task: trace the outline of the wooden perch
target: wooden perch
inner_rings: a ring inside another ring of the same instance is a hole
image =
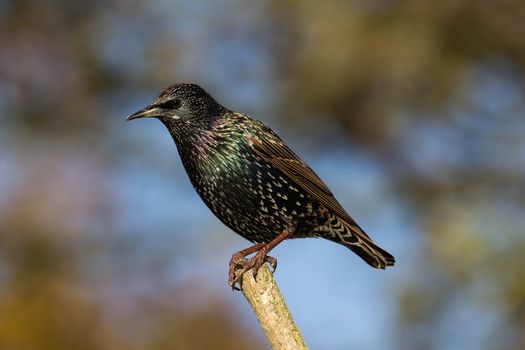
[[[256,282],[250,270],[244,274],[242,284],[242,292],[252,307],[259,322],[273,350],[290,349],[297,350],[308,349],[303,340],[299,330],[294,322],[285,302],[274,279],[272,274],[266,265],[262,265],[258,272]]]

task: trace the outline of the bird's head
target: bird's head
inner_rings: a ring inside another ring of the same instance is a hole
[[[127,117],[126,120],[130,120],[142,118],[156,118],[160,120],[169,127],[187,124],[197,124],[201,125],[214,118],[219,116],[227,110],[216,101],[202,88],[196,84],[180,83],[168,87],[161,92],[153,101],[153,102],[141,110]]]

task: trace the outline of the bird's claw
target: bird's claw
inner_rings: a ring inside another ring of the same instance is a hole
[[[273,257],[265,255],[265,251],[259,251],[256,255],[249,259],[245,259],[244,257],[234,254],[231,259],[229,265],[229,284],[232,290],[242,290],[242,279],[244,274],[250,270],[253,269],[252,273],[255,279],[256,279],[259,268],[266,262],[270,265],[272,269],[272,273],[276,270],[277,264],[277,260]]]
[[[271,271],[273,274],[276,270],[277,266],[277,259],[273,257],[269,256],[266,256],[266,262],[270,265],[271,269]]]
[[[237,253],[233,255],[229,263],[229,278],[228,283],[232,289],[233,290],[241,290],[241,283],[239,283],[239,287],[235,286],[238,278],[236,278],[236,273],[238,269],[242,267],[246,264],[248,260],[243,257],[243,256]]]

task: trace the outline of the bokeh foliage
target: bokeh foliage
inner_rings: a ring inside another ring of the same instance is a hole
[[[201,81],[215,91],[233,91],[233,96],[242,96],[242,86],[260,85],[267,89],[262,110],[277,116],[295,135],[315,134],[313,142],[327,149],[335,127],[343,138],[382,166],[396,197],[407,206],[407,225],[417,228],[423,247],[412,255],[416,262],[397,284],[392,300],[398,305],[393,327],[400,349],[447,348],[447,344],[470,344],[460,338],[478,336],[487,349],[520,349],[525,347],[525,284],[522,269],[525,264],[525,84],[525,2],[518,0],[496,1],[265,1],[250,5],[235,0],[216,3],[115,1],[3,1],[0,7],[0,178],[0,348],[45,349],[262,348],[261,338],[243,327],[222,297],[212,293],[198,300],[211,299],[202,306],[185,307],[197,285],[165,283],[157,272],[176,262],[177,249],[132,264],[143,249],[145,231],[127,236],[119,201],[113,193],[122,161],[142,151],[136,140],[123,140],[120,121],[107,116],[124,113],[124,108],[147,91],[156,90],[177,79]],[[149,276],[146,282],[135,282],[140,274]]]

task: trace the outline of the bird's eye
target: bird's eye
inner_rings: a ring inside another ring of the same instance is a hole
[[[172,99],[174,100],[169,100],[161,104],[162,109],[163,108],[170,109],[178,109],[181,105],[181,101],[178,99]]]

